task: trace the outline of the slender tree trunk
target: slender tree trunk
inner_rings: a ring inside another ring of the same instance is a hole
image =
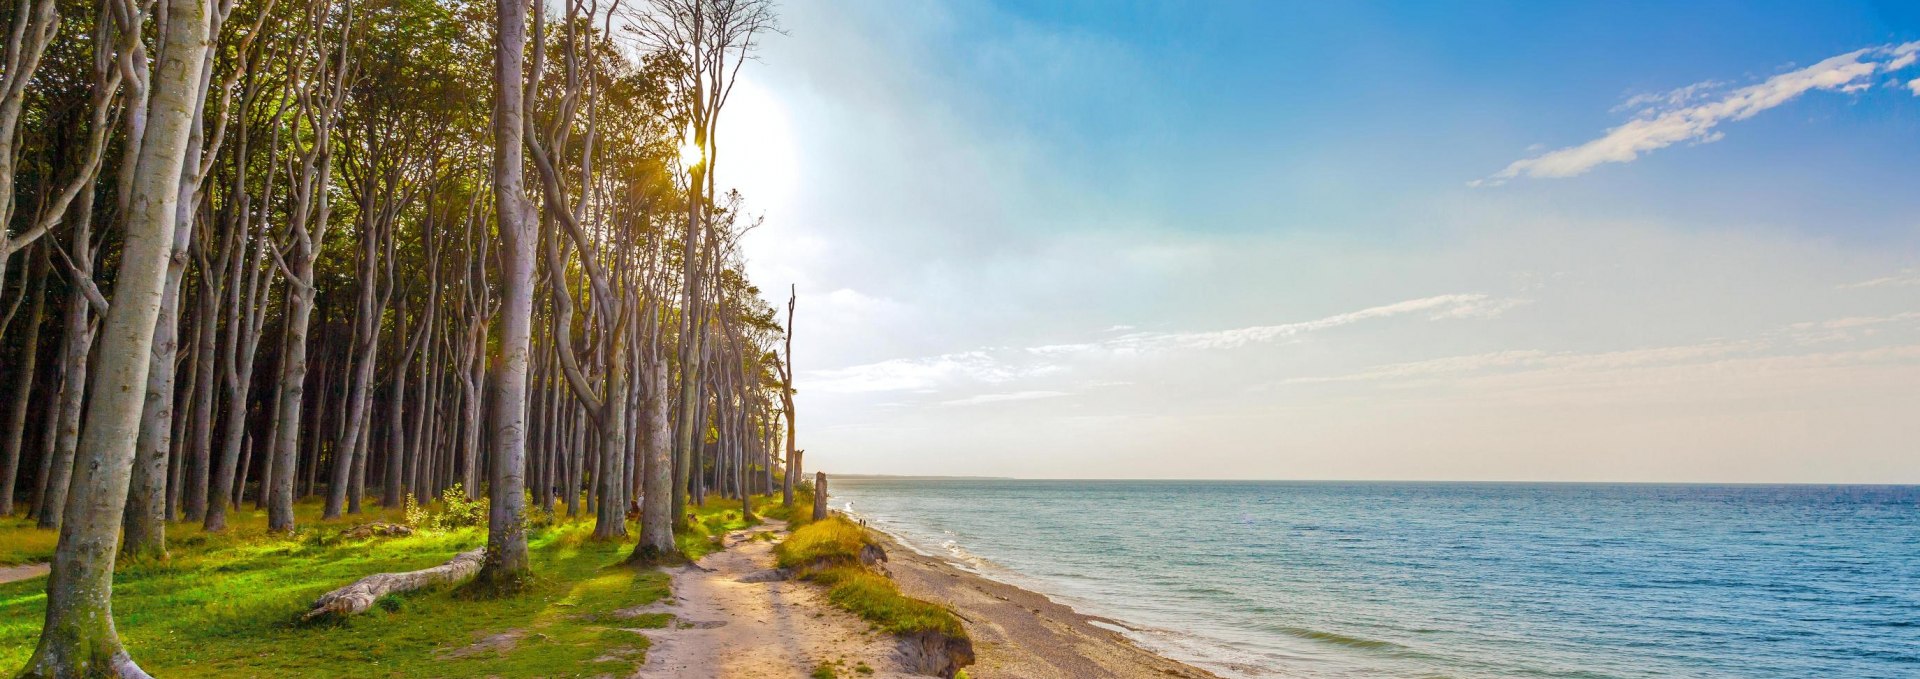
[[[44,245],[35,248],[27,277],[31,282],[26,287],[31,300],[27,317],[27,333],[22,342],[20,355],[15,359],[14,391],[7,411],[3,446],[0,450],[0,517],[12,516],[14,509],[14,496],[22,442],[33,383],[36,377],[41,328],[44,319],[45,301],[49,264],[49,248]]]
[[[178,190],[200,72],[209,44],[210,8],[205,0],[165,0],[168,14],[152,96],[153,110],[140,145],[138,167],[132,175],[132,197],[114,297],[104,321],[100,367],[91,377],[96,384],[65,518],[48,585],[47,615],[38,646],[22,677],[70,677],[104,675],[146,677],[119,644],[110,607],[116,541],[121,526],[145,392],[155,324],[164,292],[167,262],[175,224]]]
[[[527,6],[523,0],[500,0],[497,17],[495,79],[493,188],[502,249],[501,365],[489,424],[491,449],[490,510],[486,559],[475,581],[500,589],[517,589],[529,574],[529,557],[522,517],[524,510],[524,463],[526,452],[528,374],[530,366],[535,235],[523,189],[523,72]]]

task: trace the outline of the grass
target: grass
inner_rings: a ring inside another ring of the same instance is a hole
[[[758,518],[748,522],[741,514],[741,506],[738,500],[709,496],[704,504],[687,506],[687,510],[692,520],[688,522],[688,528],[676,533],[676,545],[687,559],[696,560],[708,554],[722,550],[720,539],[727,533],[760,524]]]
[[[800,577],[820,583],[829,588],[829,599],[836,605],[857,615],[877,628],[896,635],[906,635],[931,631],[959,639],[967,636],[957,616],[943,606],[905,596],[892,580],[861,565],[859,557],[862,548],[873,543],[865,529],[840,516],[833,516],[795,531],[774,550],[780,567],[795,569]]]
[[[450,587],[385,597],[369,612],[346,619],[304,624],[296,621],[316,596],[371,573],[418,569],[442,563],[456,553],[485,544],[484,528],[475,527],[397,538],[339,539],[340,528],[370,521],[399,521],[399,510],[377,510],[335,521],[319,522],[320,504],[302,503],[296,507],[302,531],[290,536],[266,534],[264,513],[245,510],[231,515],[232,528],[224,534],[206,534],[195,526],[169,525],[171,559],[156,563],[124,564],[115,573],[114,612],[121,638],[140,666],[161,677],[262,677],[322,674],[340,677],[546,677],[630,675],[644,659],[647,639],[623,628],[664,627],[669,617],[661,613],[621,620],[614,611],[659,600],[668,594],[668,577],[661,572],[617,567],[632,545],[591,541],[592,520],[564,521],[529,532],[534,579],[518,597],[478,601],[462,598]],[[34,648],[44,614],[46,580],[39,578],[0,586],[0,675],[23,667]],[[35,561],[52,552],[30,523],[9,518],[0,521],[0,540],[5,558]],[[452,657],[446,653],[510,631],[520,636],[514,645]]]
[[[809,483],[796,489],[794,505],[790,508],[780,505],[780,494],[776,493],[766,496],[756,502],[755,510],[758,515],[787,522],[789,529],[796,530],[811,522],[811,515],[814,496]]]
[[[35,529],[35,521],[16,516],[0,517],[0,566],[14,566],[51,560],[58,538],[58,531]]]
[[[811,567],[824,563],[831,565],[858,564],[861,550],[873,542],[865,529],[841,517],[834,516],[793,531],[789,537],[775,549],[778,565],[783,568]]]

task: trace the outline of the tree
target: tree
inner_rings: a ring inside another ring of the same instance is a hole
[[[164,287],[175,223],[180,181],[205,52],[209,48],[212,8],[207,0],[165,0],[169,17],[160,43],[163,56],[152,81],[151,105],[129,188],[131,195],[123,249],[112,303],[103,321],[101,363],[91,375],[95,397],[88,414],[48,589],[47,616],[38,646],[22,677],[120,676],[146,677],[121,646],[112,623],[110,600],[117,539],[128,490],[154,331]],[[137,36],[143,23],[139,4],[123,1],[115,4],[115,19],[123,35]]]
[[[497,14],[495,79],[493,188],[502,249],[503,302],[502,307],[501,368],[490,426],[492,453],[488,549],[476,582],[493,589],[514,589],[521,585],[530,570],[527,544],[522,520],[527,422],[528,373],[530,368],[535,237],[522,185],[524,47],[526,28],[526,4],[521,0],[500,0]]]

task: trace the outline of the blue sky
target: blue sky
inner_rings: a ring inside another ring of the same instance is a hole
[[[720,180],[740,187],[769,222],[745,243],[753,278],[769,289],[799,284],[802,443],[828,471],[1040,476],[1918,482],[1920,466],[1904,424],[1920,404],[1920,83],[1920,8],[1908,3],[1576,3],[980,2],[847,0],[782,4],[787,34],[770,39],[723,123]]]

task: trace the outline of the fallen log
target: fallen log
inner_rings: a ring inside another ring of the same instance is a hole
[[[435,585],[455,582],[471,577],[481,568],[485,549],[480,548],[458,554],[448,562],[431,568],[401,573],[382,573],[366,576],[351,584],[324,594],[315,601],[311,610],[302,616],[303,621],[330,613],[345,616],[361,613],[371,608],[379,598],[388,594],[410,591]]]

